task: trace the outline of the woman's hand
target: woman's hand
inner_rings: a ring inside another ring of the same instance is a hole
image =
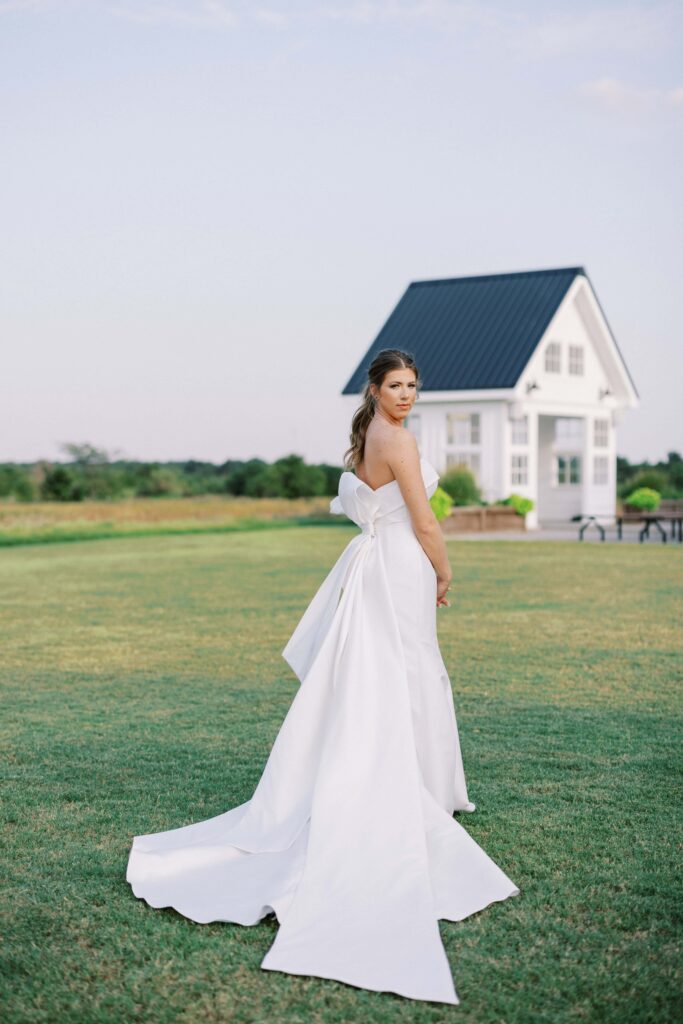
[[[441,606],[446,606],[450,607],[450,602],[446,596],[451,587],[451,577],[443,578],[437,576],[437,608]]]

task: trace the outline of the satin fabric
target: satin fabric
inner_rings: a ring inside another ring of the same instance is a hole
[[[126,876],[135,894],[156,908],[171,907],[196,922],[228,921],[250,926],[274,911],[280,926],[261,968],[333,979],[364,988],[452,1004],[459,1002],[438,927],[439,919],[459,920],[520,891],[451,815],[476,808],[468,798],[450,681],[440,653],[436,629],[436,575],[417,538],[396,480],[375,490],[346,471],[330,508],[361,527],[319,588],[282,653],[301,683],[275,740],[252,799],[216,817],[184,827],[134,838]],[[420,460],[427,496],[435,491],[439,476],[426,460]]]

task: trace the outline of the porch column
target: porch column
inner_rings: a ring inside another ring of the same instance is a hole
[[[538,529],[538,509],[539,475],[538,463],[539,459],[539,410],[527,407],[526,412],[528,419],[528,488],[527,493],[534,503],[534,508],[526,515],[526,525],[528,529]]]
[[[591,415],[587,414],[582,420],[581,472],[581,514],[586,515],[593,514],[598,510],[593,509],[592,469],[593,453],[593,420]]]

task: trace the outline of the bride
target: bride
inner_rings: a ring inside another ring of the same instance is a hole
[[[380,351],[369,368],[363,403],[353,417],[350,448],[331,511],[348,517],[360,527],[316,593],[282,653],[301,683],[280,729],[251,799],[213,818],[173,830],[134,837],[126,875],[135,895],[156,908],[171,907],[197,923],[221,921],[252,925],[273,912],[280,925],[261,968],[333,979],[363,988],[453,1004],[459,1003],[439,929],[439,919],[458,921],[519,892],[516,886],[452,816],[455,811],[475,811],[467,793],[450,681],[437,642],[436,609],[448,604],[452,576],[444,540],[428,500],[438,485],[438,473],[420,454],[405,421],[417,396],[420,375],[410,354],[391,349]]]

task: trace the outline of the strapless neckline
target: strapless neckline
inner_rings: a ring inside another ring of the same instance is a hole
[[[376,488],[373,488],[354,473],[350,471],[345,471],[342,476],[346,475],[351,477],[373,494],[377,494],[384,489],[399,482],[395,478]],[[420,457],[420,463],[422,468],[425,465],[430,466],[426,459]]]

